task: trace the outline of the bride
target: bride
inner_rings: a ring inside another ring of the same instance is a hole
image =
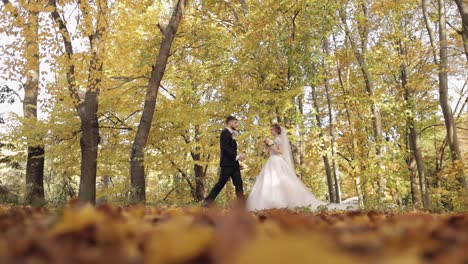
[[[316,198],[307,188],[295,174],[294,163],[288,138],[285,129],[277,124],[273,124],[270,130],[271,134],[275,137],[274,141],[266,138],[264,142],[267,149],[270,153],[270,156],[259,174],[247,200],[247,209],[252,211],[273,208],[285,208],[308,207],[313,210],[317,210],[319,206],[329,209],[350,210],[358,210],[357,204],[346,204],[326,203]]]

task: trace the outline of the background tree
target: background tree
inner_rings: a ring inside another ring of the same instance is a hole
[[[16,68],[20,76],[18,80],[24,92],[22,100],[24,118],[22,122],[24,131],[27,131],[26,137],[27,143],[27,156],[25,177],[25,202],[28,204],[39,205],[45,202],[43,181],[44,173],[44,159],[45,151],[43,130],[39,128],[40,124],[37,113],[39,106],[38,102],[40,70],[39,34],[40,32],[39,27],[40,12],[44,10],[45,5],[44,1],[32,1],[21,3],[17,6],[15,6],[7,0],[2,0],[5,7],[5,11],[9,12],[13,26],[21,29],[17,33],[13,35],[20,39],[19,46],[9,46],[14,50],[22,53],[22,58],[14,60],[9,63],[5,64],[2,70],[6,73],[12,71]],[[9,50],[4,50],[7,55]],[[17,67],[13,66],[16,63]]]
[[[438,0],[439,20],[439,55],[440,59],[439,64],[439,95],[440,105],[443,113],[447,135],[448,143],[450,150],[450,155],[453,161],[458,161],[463,160],[457,133],[457,129],[449,102],[448,85],[448,55],[447,48],[448,50],[446,21],[446,13],[445,0]],[[464,173],[463,168],[461,168],[459,178],[461,184],[463,188],[468,189],[468,183]]]
[[[132,191],[132,195],[131,200],[135,202],[145,202],[145,186],[144,157],[144,149],[147,143],[152,123],[159,89],[167,64],[172,44],[182,17],[186,3],[186,0],[178,0],[174,8],[174,11],[168,24],[163,30],[163,36],[157,58],[153,67],[147,89],[145,100],[145,104],[143,108],[141,119],[136,133],[132,148],[130,160],[130,175]]]
[[[97,170],[98,148],[100,140],[98,118],[99,93],[103,79],[103,58],[106,44],[105,43],[108,27],[109,13],[107,1],[97,1],[94,5],[87,1],[80,1],[78,5],[82,19],[81,32],[77,32],[79,36],[87,39],[89,47],[89,53],[80,58],[89,60],[83,65],[77,65],[77,60],[73,45],[73,36],[67,27],[66,23],[61,16],[58,9],[57,2],[51,0],[52,12],[52,16],[58,27],[58,31],[62,38],[65,56],[65,62],[66,80],[70,97],[80,119],[80,126],[81,134],[80,138],[81,156],[81,169],[78,199],[83,202],[95,203],[96,195],[96,176]],[[85,70],[87,73],[87,78],[83,79],[77,77],[77,71]],[[80,95],[80,87],[85,87],[84,95]]]

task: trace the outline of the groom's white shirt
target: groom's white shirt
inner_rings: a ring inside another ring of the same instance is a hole
[[[232,128],[226,127],[230,132],[232,134],[234,134],[234,130],[230,129]],[[239,157],[239,155],[237,155],[235,160],[238,161]]]

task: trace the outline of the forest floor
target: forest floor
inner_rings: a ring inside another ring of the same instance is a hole
[[[252,214],[239,208],[230,210],[193,208],[163,208],[136,206],[124,207],[102,206],[71,206],[61,209],[54,209],[11,206],[0,206],[0,263],[219,263],[257,264],[322,263],[468,263],[468,214],[433,214],[421,212],[397,213],[359,212],[330,212],[304,213],[282,210],[271,210]]]

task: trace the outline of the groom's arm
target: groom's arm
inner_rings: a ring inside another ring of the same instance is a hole
[[[231,143],[232,137],[228,131],[225,131],[221,133],[221,141],[220,139],[221,146],[221,150],[222,152],[227,154],[230,157],[236,160],[238,159],[236,150],[235,149],[230,143]]]

